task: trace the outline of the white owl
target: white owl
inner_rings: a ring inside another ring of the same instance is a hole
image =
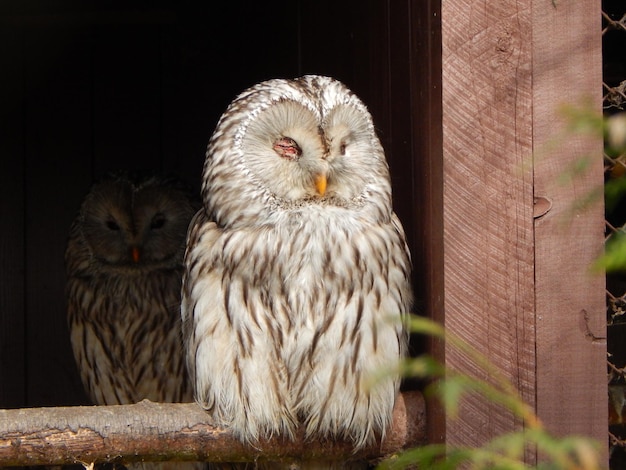
[[[182,293],[183,333],[188,365],[197,401],[209,412],[217,424],[231,429],[242,441],[250,443],[274,436],[293,438],[300,427],[308,439],[339,439],[351,441],[357,450],[383,436],[390,423],[400,380],[380,373],[394,368],[405,353],[408,337],[402,319],[411,310],[410,259],[402,226],[392,210],[390,178],[384,152],[375,132],[371,116],[361,100],[336,79],[320,76],[306,76],[292,80],[276,79],[259,83],[240,94],[223,114],[209,143],[203,174],[203,207],[192,221],[188,235]]]

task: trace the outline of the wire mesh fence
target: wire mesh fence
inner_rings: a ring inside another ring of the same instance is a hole
[[[617,273],[607,274],[607,311],[608,361],[609,423],[610,469],[626,469],[626,343],[626,273]],[[603,68],[603,105],[604,115],[608,118],[626,112],[626,30],[626,2],[613,0],[604,0],[602,6]],[[626,233],[626,198],[606,202],[606,243]],[[626,154],[613,152],[607,144],[604,154],[604,163],[605,183],[626,177]]]

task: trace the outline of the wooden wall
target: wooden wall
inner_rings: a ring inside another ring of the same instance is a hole
[[[598,2],[508,1],[484,3],[467,0],[442,1],[442,23],[443,221],[443,244],[439,259],[444,288],[429,293],[434,315],[451,331],[483,352],[496,367],[496,372],[485,371],[470,357],[447,344],[440,352],[447,365],[492,382],[497,374],[509,379],[549,429],[558,435],[576,434],[590,436],[604,444],[607,434],[605,301],[603,276],[589,268],[602,249],[604,224],[601,199],[582,209],[577,203],[602,187],[602,141],[596,136],[567,132],[562,106],[585,106],[597,113],[601,113],[601,47],[600,6]],[[464,402],[457,419],[447,416],[431,420],[431,437],[455,445],[479,445],[503,432],[523,429],[524,424],[499,406],[474,395]],[[572,178],[571,168],[588,157],[589,168]],[[529,464],[537,457],[530,451],[527,457]]]
[[[555,137],[565,134],[567,126],[559,106],[568,105],[591,108],[599,114],[602,109],[602,55],[600,2],[585,1],[573,3],[533,5],[532,15],[533,29],[532,51],[533,55],[533,147],[535,154],[533,174],[535,198],[544,197],[552,202],[551,212],[535,220],[535,278],[537,413],[556,433],[592,435],[602,443],[606,442],[607,397],[606,384],[606,308],[604,275],[589,268],[603,251],[605,223],[602,200],[597,200],[586,210],[580,207],[580,200],[593,191],[602,192],[602,139],[580,133],[570,134],[554,147]],[[590,168],[580,176],[562,179],[564,168],[570,168],[587,158],[591,159]]]

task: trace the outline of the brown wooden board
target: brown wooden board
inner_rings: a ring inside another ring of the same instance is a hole
[[[601,195],[602,175],[602,140],[598,137],[585,134],[564,132],[566,124],[562,111],[564,105],[587,107],[588,112],[600,114],[602,83],[600,3],[595,1],[567,2],[533,1],[533,33],[532,42],[533,64],[533,136],[535,196],[548,198],[552,204],[551,210],[535,222],[537,373],[537,411],[550,430],[560,435],[576,433],[594,437],[604,444],[607,438],[606,314],[603,275],[590,269],[595,258],[602,252],[604,223]],[[586,158],[590,166],[579,175],[572,174],[571,169]],[[594,191],[601,191],[591,205],[585,208],[576,207]]]
[[[508,1],[484,3],[467,0],[442,2],[443,198],[444,302],[444,323],[449,332],[456,335],[487,357],[498,372],[515,385],[529,404],[534,407],[535,371],[535,338],[532,217],[533,191],[531,160],[532,143],[531,20],[530,2]],[[452,445],[479,445],[504,432],[521,429],[522,423],[508,411],[478,395],[471,395],[463,402],[457,417],[446,416],[446,442]],[[480,367],[472,358],[447,343],[445,350],[445,365],[493,383],[494,375]]]
[[[413,86],[411,95],[413,146],[413,151],[416,161],[414,176],[416,195],[413,212],[415,248],[413,254],[417,300],[416,312],[427,315],[435,321],[444,323],[444,272],[443,201],[442,104],[442,83],[441,2],[437,0],[412,0],[410,12],[412,28],[411,41],[412,60],[410,73]],[[445,442],[446,428],[445,413],[438,401],[430,399],[427,408],[427,421],[429,442]],[[426,341],[428,352],[445,362],[445,351],[443,342],[429,337]]]
[[[581,434],[604,441],[607,431],[603,276],[590,274],[590,265],[603,247],[603,214],[600,200],[583,210],[575,205],[601,186],[601,139],[587,135],[562,136],[564,125],[560,105],[590,103],[594,112],[600,112],[601,68],[599,5],[589,2],[503,2],[486,4],[470,1],[444,2],[442,8],[442,42],[444,245],[444,322],[447,328],[481,351],[518,390],[550,430],[560,435]],[[523,423],[498,406],[472,395],[464,402],[458,417],[446,416],[444,440],[451,445],[479,445],[503,432],[523,429]],[[447,345],[444,356],[446,365],[490,381],[494,377],[477,368],[474,360]],[[583,156],[592,156],[588,171],[560,185],[559,180]],[[526,459],[532,464],[536,457],[531,450]]]

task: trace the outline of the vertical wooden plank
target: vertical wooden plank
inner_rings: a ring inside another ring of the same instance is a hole
[[[590,272],[591,263],[602,250],[604,224],[601,200],[586,210],[576,209],[575,204],[602,184],[602,139],[576,134],[558,137],[566,125],[559,108],[565,104],[575,106],[590,104],[594,112],[601,113],[602,54],[600,2],[591,0],[572,2],[533,1],[533,131],[535,196],[549,198],[553,208],[535,222],[536,259],[537,363],[537,408],[539,416],[551,430],[561,435],[574,433],[593,437],[604,443],[607,438],[607,410],[604,276]],[[559,184],[559,178],[583,158],[590,158],[589,169],[580,176]]]
[[[25,405],[25,352],[24,285],[24,172],[23,149],[24,144],[23,125],[23,83],[22,36],[18,26],[0,25],[0,61],[3,65],[3,71],[0,75],[0,101],[2,105],[0,115],[0,128],[3,134],[0,143],[0,218],[3,222],[3,229],[0,238],[0,408],[20,407]]]
[[[471,0],[449,0],[442,3],[443,200],[445,315],[445,327],[484,354],[500,374],[514,384],[527,402],[534,406],[535,367],[533,270],[532,173],[529,164],[531,149],[532,84],[531,79],[531,1],[506,0],[488,3]],[[473,394],[463,401],[458,417],[446,416],[446,442],[451,445],[477,446],[502,433],[521,429],[522,423],[503,408]],[[477,366],[473,359],[446,343],[445,365],[488,381],[493,381],[493,375]]]
[[[389,105],[388,115],[389,129],[385,138],[394,194],[394,208],[405,228],[410,248],[414,253],[416,244],[417,219],[413,217],[415,204],[408,201],[416,201],[414,176],[416,167],[419,163],[413,152],[414,139],[419,139],[422,133],[414,127],[412,120],[414,111],[412,107],[413,103],[411,99],[417,85],[411,75],[411,65],[414,60],[411,39],[413,30],[410,1],[396,1],[392,0],[388,3],[388,50],[386,55],[389,73],[388,86],[386,93]]]
[[[440,323],[445,325],[444,306],[444,276],[443,195],[443,170],[442,87],[442,57],[441,0],[411,0],[412,35],[411,40],[412,52],[411,81],[413,88],[411,95],[412,113],[414,168],[414,177],[416,188],[416,197],[412,209],[415,228],[414,272],[418,305],[417,313],[421,313]],[[444,410],[438,400],[428,399],[427,414],[428,440],[432,443],[445,442],[446,422]],[[431,354],[445,362],[445,350],[443,342],[430,337],[425,348]]]

